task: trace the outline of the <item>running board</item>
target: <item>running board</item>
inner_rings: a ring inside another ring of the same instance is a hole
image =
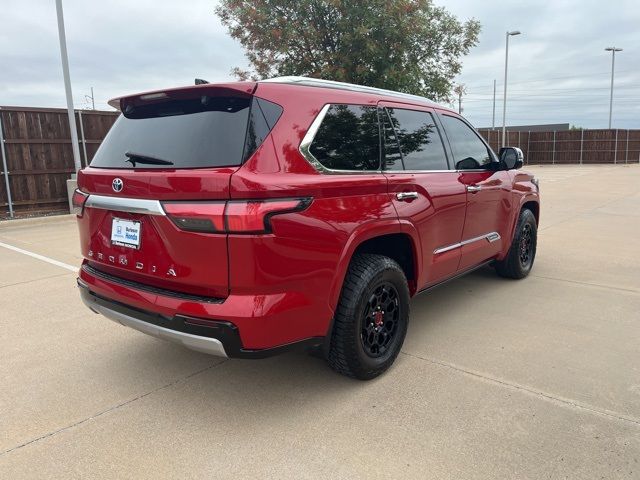
[[[456,279],[457,279],[485,266],[492,264],[494,261],[493,259],[484,262],[475,266],[458,273],[451,277],[447,279],[425,288],[417,292],[416,295],[424,293],[430,291],[447,283]]]

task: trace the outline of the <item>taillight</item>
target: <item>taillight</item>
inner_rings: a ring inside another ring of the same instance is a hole
[[[207,202],[197,202],[189,203],[177,202],[173,203],[163,203],[164,210],[176,226],[183,230],[196,232],[215,233],[224,233],[224,216],[225,202],[217,202],[213,203]]]
[[[299,210],[305,200],[301,199],[286,199],[284,200],[254,201],[231,201],[227,204],[227,208],[225,214],[226,228],[229,233],[267,233],[271,231],[270,218],[275,215],[280,214],[287,213]]]
[[[72,205],[73,211],[78,217],[82,217],[84,205],[89,195],[84,193],[77,188],[72,195]]]
[[[228,233],[251,234],[267,233],[271,232],[271,226],[270,219],[275,215],[300,211],[308,207],[311,202],[311,198],[297,198],[293,199],[277,199],[219,202],[163,202],[163,208],[173,223],[179,228],[186,231],[209,233]]]

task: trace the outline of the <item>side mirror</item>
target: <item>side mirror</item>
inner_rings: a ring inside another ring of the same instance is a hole
[[[504,166],[506,170],[518,169],[522,167],[523,163],[524,157],[523,153],[521,149],[516,147],[504,147],[500,149],[499,155],[500,161]]]

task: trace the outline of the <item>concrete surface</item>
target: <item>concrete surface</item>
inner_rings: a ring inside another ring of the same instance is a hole
[[[541,180],[543,199],[538,256],[531,277],[519,282],[498,278],[487,268],[414,299],[409,334],[395,367],[379,379],[363,383],[335,375],[321,360],[298,352],[260,361],[220,360],[139,334],[89,312],[79,301],[74,273],[0,246],[0,478],[345,478],[636,478],[640,476],[640,166],[529,167]],[[66,216],[51,219],[0,223],[0,242],[75,265],[81,261],[74,217]]]

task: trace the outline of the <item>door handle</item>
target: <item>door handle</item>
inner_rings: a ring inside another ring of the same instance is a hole
[[[396,198],[400,201],[406,201],[416,199],[418,198],[418,193],[414,191],[415,192],[400,192],[396,194]]]
[[[477,185],[467,185],[466,188],[467,192],[474,193],[478,192],[482,190],[482,187]]]

